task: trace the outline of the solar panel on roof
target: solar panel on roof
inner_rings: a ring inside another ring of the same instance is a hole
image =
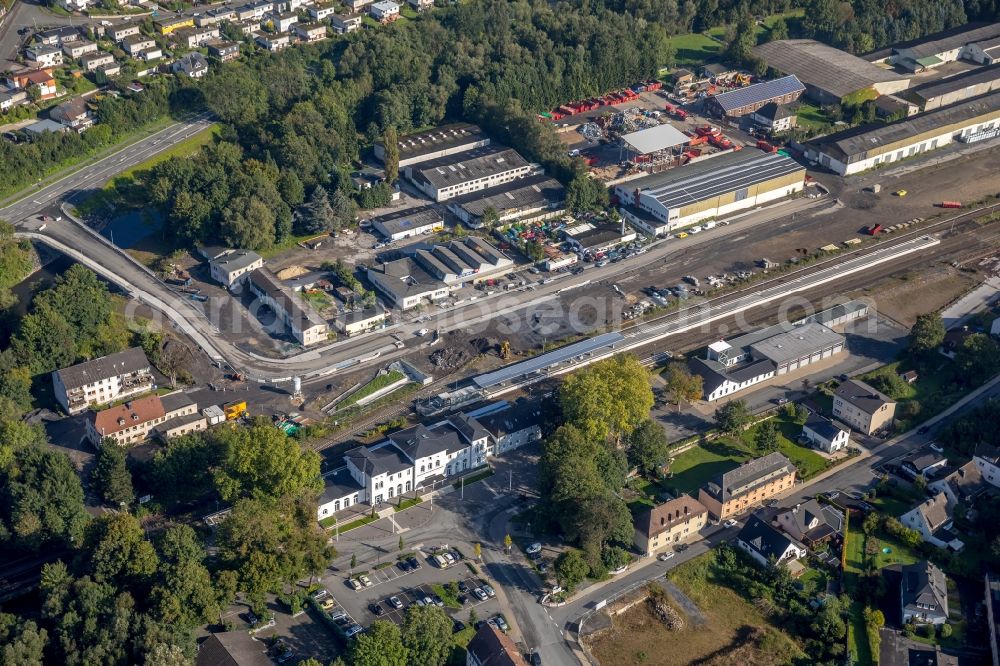
[[[750,105],[768,101],[774,98],[806,90],[804,86],[794,74],[782,78],[756,84],[717,95],[714,99],[725,111],[741,108]]]

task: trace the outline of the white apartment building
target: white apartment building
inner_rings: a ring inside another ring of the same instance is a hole
[[[150,363],[141,348],[137,347],[89,361],[52,372],[54,396],[69,414],[78,414],[91,406],[104,404],[154,389],[155,385]]]
[[[435,201],[441,202],[458,196],[500,185],[528,175],[538,169],[531,165],[515,150],[497,145],[489,145],[464,152],[422,162],[405,168],[406,176],[422,191]]]

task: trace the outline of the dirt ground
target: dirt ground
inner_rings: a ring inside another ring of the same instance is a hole
[[[960,271],[949,266],[939,266],[919,273],[908,273],[887,279],[871,290],[866,290],[864,295],[875,300],[880,313],[905,326],[912,326],[919,314],[939,310],[970,290],[979,282],[974,275]]]
[[[772,633],[777,640],[769,640],[770,644],[779,645],[794,654],[798,650],[787,637],[770,627],[753,607],[729,590],[715,588],[716,600],[712,607],[703,609],[709,622],[703,626],[695,626],[676,604],[671,604],[686,620],[685,627],[678,631],[670,631],[654,616],[648,603],[640,604],[613,619],[613,627],[590,640],[591,651],[602,666],[678,666],[695,663],[743,664],[757,666],[766,666],[785,662],[779,655],[757,649],[747,644],[756,636]]]

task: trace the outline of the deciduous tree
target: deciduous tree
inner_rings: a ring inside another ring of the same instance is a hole
[[[353,666],[407,666],[409,652],[402,642],[400,630],[394,623],[382,620],[376,620],[367,631],[358,635],[351,648],[351,661]]]
[[[676,361],[669,364],[666,369],[661,375],[665,383],[664,389],[671,401],[675,403],[679,412],[683,404],[701,398],[703,391],[703,378],[699,375],[691,373],[687,365],[681,362]]]
[[[229,502],[241,497],[279,498],[296,496],[302,493],[316,493],[321,489],[319,456],[313,451],[303,449],[299,442],[263,419],[257,419],[248,428],[226,428],[218,432],[217,437],[225,452],[221,468],[216,475],[216,484],[221,496]]]
[[[452,622],[442,609],[435,606],[420,607],[411,605],[407,610],[401,632],[402,643],[408,653],[408,666],[444,666],[449,659],[452,649]]]
[[[745,401],[741,400],[734,400],[716,409],[714,418],[717,426],[721,431],[727,434],[734,435],[739,433],[751,423],[752,419],[752,415]]]
[[[645,474],[651,474],[667,461],[669,448],[666,436],[662,426],[651,419],[647,419],[640,424],[626,439],[627,454],[629,463]]]
[[[654,403],[648,372],[633,355],[620,354],[610,359],[600,361],[570,375],[559,389],[559,400],[565,420],[582,429],[588,437],[602,440],[608,437],[619,439],[628,434],[647,417]]]
[[[912,352],[919,355],[928,353],[938,348],[943,342],[945,335],[945,328],[941,316],[937,313],[925,313],[917,316],[909,335],[909,347]]]

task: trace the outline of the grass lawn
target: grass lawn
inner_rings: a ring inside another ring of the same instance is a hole
[[[679,455],[671,464],[670,469],[671,477],[660,483],[666,488],[676,492],[697,494],[698,488],[717,476],[737,467],[752,456],[742,445],[736,445],[727,439],[700,444]]]
[[[675,61],[677,66],[684,67],[692,66],[696,67],[704,64],[718,54],[723,47],[720,43],[703,34],[697,33],[689,33],[669,38],[669,42],[676,50],[676,56]]]
[[[818,106],[806,103],[801,103],[796,110],[796,117],[798,126],[805,129],[812,129],[821,130],[831,124],[824,111]]]
[[[307,290],[309,291],[303,291],[303,298],[310,303],[315,310],[321,311],[331,306],[333,303],[329,295],[321,290]]]
[[[800,477],[804,479],[810,478],[825,468],[828,460],[810,448],[799,445],[795,441],[801,432],[801,425],[784,419],[779,415],[771,420],[777,424],[779,429],[779,451],[791,460],[800,470]],[[756,427],[744,432],[741,438],[749,450],[753,451],[753,444],[756,431]]]
[[[874,664],[870,643],[868,639],[864,614],[864,605],[857,600],[853,600],[849,608],[848,633],[848,650],[852,656],[851,663],[862,664]]]
[[[341,402],[338,408],[342,409],[354,404],[358,401],[400,380],[405,379],[405,375],[401,372],[393,370],[387,373],[379,375]]]
[[[899,403],[896,410],[897,432],[904,432],[946,409],[969,392],[969,387],[956,382],[960,381],[959,371],[952,360],[941,357],[937,368],[932,372],[921,373],[916,381],[906,387],[906,391],[898,396],[893,396]],[[882,375],[899,373],[911,369],[905,361],[898,361],[866,374],[861,378],[865,381],[869,381]],[[905,404],[914,400],[920,407],[916,415],[908,419],[900,415],[906,413]]]
[[[149,159],[126,170],[119,174],[117,178],[130,178],[136,173],[150,169],[154,166],[173,157],[189,157],[199,150],[203,146],[211,143],[221,130],[221,126],[216,122],[196,134],[155,155]]]

